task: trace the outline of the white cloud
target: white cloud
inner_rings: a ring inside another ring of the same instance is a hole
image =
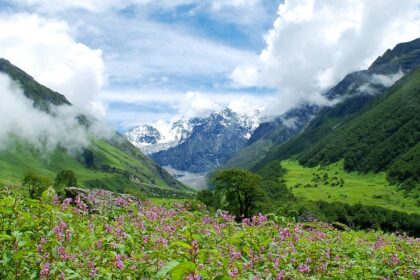
[[[86,10],[90,12],[101,13],[109,10],[122,9],[132,5],[145,6],[152,6],[164,9],[172,9],[181,5],[187,5],[201,2],[198,0],[169,0],[171,1],[163,0],[62,0],[58,1],[50,0],[16,0],[15,3],[26,7],[30,7],[39,11],[50,13],[54,13],[67,10],[75,9]]]
[[[53,109],[54,117],[44,112],[35,109],[32,105],[32,101],[26,98],[17,84],[11,81],[9,77],[0,73],[0,149],[4,149],[10,144],[15,142],[14,136],[19,138],[32,144],[37,148],[43,151],[50,151],[59,146],[64,147],[71,151],[79,149],[89,144],[87,131],[78,122],[76,118],[78,114],[72,106],[61,106]]]
[[[220,110],[221,106],[211,97],[198,92],[188,91],[190,92],[185,93],[183,100],[177,104],[178,112],[183,115],[183,117],[188,119],[194,117],[206,115],[212,112]]]
[[[395,82],[402,78],[404,74],[401,70],[396,73],[388,75],[378,74],[374,74],[372,78],[372,83],[377,84],[384,85],[382,86],[388,87],[392,86]]]
[[[118,105],[108,112],[107,118],[114,124],[119,126],[121,130],[126,130],[135,126],[146,124],[154,124],[159,121],[167,123],[171,123],[180,119],[187,119],[195,117],[202,117],[224,108],[229,108],[233,111],[242,115],[254,116],[256,111],[263,113],[268,116],[275,116],[278,112],[275,110],[267,110],[267,104],[275,103],[277,97],[270,94],[260,95],[256,95],[244,92],[216,92],[194,91],[183,92],[177,91],[165,91],[161,89],[151,89],[143,91],[118,91],[116,92],[108,91],[104,93],[105,103]],[[153,110],[149,111],[146,107],[156,105],[156,98],[154,94],[159,96],[159,104],[163,110],[157,112]],[[140,106],[142,110],[126,110],[125,105],[127,104],[133,106]]]
[[[274,105],[280,112],[303,100],[308,100],[314,102],[324,102],[319,94],[335,83],[349,72],[365,68],[379,55],[399,42],[409,41],[420,36],[420,17],[418,0],[401,1],[397,0],[344,0],[340,1],[332,0],[287,0],[278,7],[278,17],[275,21],[271,30],[266,34],[266,47],[260,54],[259,62],[254,64],[247,62],[238,67],[232,72],[231,77],[235,85],[251,86],[267,86],[277,88],[279,92],[279,102]]]
[[[198,36],[185,28],[174,24],[166,24],[139,19],[135,19],[111,15],[105,15],[102,22],[95,22],[98,34],[86,34],[92,38],[99,38],[94,43],[112,48],[112,52],[104,52],[104,59],[107,66],[107,75],[111,83],[125,84],[135,81],[142,86],[173,83],[173,79],[193,80],[200,78],[206,80],[223,77],[229,73],[234,67],[244,61],[249,61],[255,59],[255,54]],[[92,18],[86,17],[83,21],[83,28],[91,22]]]
[[[235,68],[230,76],[233,82],[234,80],[233,86],[236,87],[251,87],[258,84],[259,82],[259,70],[257,66],[248,64],[249,65],[244,65]]]
[[[94,50],[85,45],[74,40],[71,29],[66,22],[44,18],[33,14],[4,14],[0,15],[0,55],[33,76],[37,81],[46,86],[65,95],[73,104],[86,109],[98,115],[98,112],[103,114],[103,108],[98,99],[98,94],[103,82],[103,76],[104,66],[102,60],[102,54],[100,50]]]
[[[203,13],[218,21],[232,23],[238,25],[246,25],[250,28],[258,27],[269,18],[269,14],[267,10],[267,5],[265,0],[169,0],[75,0],[62,0],[58,1],[46,0],[17,0],[13,2],[16,6],[34,10],[41,13],[50,14],[59,14],[64,12],[77,10],[82,11],[87,11],[93,13],[107,13],[128,8],[138,7],[141,13],[147,14],[151,12],[175,12],[175,9],[181,6],[188,8],[188,15],[193,16],[199,13]],[[275,0],[269,5],[274,5],[280,0]]]

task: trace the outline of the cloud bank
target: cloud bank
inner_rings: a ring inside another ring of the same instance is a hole
[[[75,41],[70,27],[66,22],[52,19],[47,19],[34,14],[2,14],[0,16],[0,55],[33,76],[36,80],[50,88],[63,94],[74,104],[89,111],[99,117],[104,114],[104,110],[98,98],[99,92],[104,82],[104,65],[102,59],[102,52]]]
[[[4,149],[15,142],[17,138],[29,143],[39,150],[44,152],[48,152],[58,147],[64,147],[71,152],[79,150],[89,145],[89,138],[94,134],[101,137],[109,136],[109,131],[102,127],[100,123],[96,122],[88,129],[80,125],[76,117],[80,115],[77,109],[72,106],[65,106],[51,107],[52,114],[45,113],[34,108],[31,100],[25,97],[19,85],[13,81],[5,74],[0,74],[0,150]]]
[[[350,72],[366,68],[377,56],[382,54],[387,48],[391,48],[398,43],[411,40],[420,36],[419,2],[415,0],[400,1],[396,0],[344,0],[340,1],[332,0],[286,0],[278,9],[278,16],[274,23],[272,28],[265,37],[266,45],[265,49],[261,52],[257,63],[246,63],[238,67],[232,72],[231,77],[234,86],[238,87],[257,86],[266,86],[276,88],[279,93],[279,102],[273,105],[280,112],[303,100],[318,103],[325,102],[320,94],[333,85]]]

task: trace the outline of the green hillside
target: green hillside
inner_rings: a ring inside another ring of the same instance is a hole
[[[30,144],[18,139],[11,138],[6,149],[0,150],[0,184],[18,186],[24,175],[28,172],[34,172],[53,180],[57,172],[68,169],[74,172],[81,186],[89,188],[103,188],[121,192],[140,190],[152,196],[184,196],[190,193],[191,189],[170,176],[167,172],[143,154],[120,135],[116,134],[107,140],[92,137],[90,145],[75,152],[69,152],[64,148],[57,148],[50,152],[41,151],[36,149]],[[45,112],[50,112],[50,107],[58,105],[70,105],[70,103],[64,96],[45,87],[36,82],[33,78],[6,60],[0,58],[0,71],[6,74],[20,84],[26,97],[34,101],[34,107]],[[93,120],[80,114],[77,118],[81,126],[88,127]]]
[[[344,168],[349,171],[375,172],[392,170],[391,180],[395,180],[406,183],[412,187],[420,181],[420,168],[415,168],[416,162],[415,158],[419,159],[418,147],[420,142],[420,69],[406,77],[390,89],[387,93],[376,100],[356,117],[336,128],[335,131],[302,153],[299,158],[302,164],[312,166],[322,163],[332,163],[344,158]],[[401,158],[412,158],[414,166],[407,163],[407,167],[401,162]]]
[[[306,130],[300,135],[282,145],[274,147],[266,157],[253,168],[257,170],[272,160],[286,159],[297,154],[300,163],[309,166],[315,166],[319,164],[328,164],[344,160],[344,168],[348,171],[376,172],[383,171],[387,172],[389,180],[405,184],[411,188],[418,184],[420,177],[418,165],[420,134],[420,68],[402,79],[393,86],[384,94],[377,97],[350,116],[340,117],[336,114],[345,109],[346,102],[341,103],[321,114],[313,120]]]
[[[389,183],[386,178],[386,174],[382,172],[378,173],[368,172],[370,173],[346,172],[343,168],[343,163],[342,161],[326,166],[304,167],[296,161],[287,160],[282,162],[282,165],[287,171],[284,176],[287,187],[293,192],[296,197],[309,199],[315,201],[339,202],[353,205],[359,203],[366,205],[377,206],[392,210],[410,213],[420,214],[420,199],[412,196],[407,196],[404,190],[399,189],[398,187]]]
[[[32,148],[27,144],[18,144],[10,148],[6,151],[0,151],[0,184],[7,185],[18,185],[25,174],[29,172],[33,172],[53,180],[56,174],[61,170],[69,169],[73,171],[78,179],[81,186],[85,187],[102,188],[120,192],[132,191],[138,189],[143,191],[151,195],[183,195],[183,191],[190,190],[171,177],[162,169],[149,159],[145,157],[140,160],[122,151],[104,140],[95,140],[89,150],[91,151],[95,162],[95,166],[87,167],[81,154],[72,156],[62,149],[57,149],[50,154],[44,155]]]

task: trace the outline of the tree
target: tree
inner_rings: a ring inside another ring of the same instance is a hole
[[[250,217],[255,213],[258,203],[263,199],[263,192],[261,184],[261,177],[249,171],[240,169],[226,169],[228,170],[220,171],[213,176],[212,181],[216,189],[216,193],[219,193],[225,200],[226,210],[236,215],[237,219],[241,219],[241,217]]]
[[[24,177],[22,181],[22,184],[23,188],[27,190],[31,198],[36,199],[41,198],[42,194],[47,188],[50,184],[49,180],[38,175],[32,172],[28,172]]]
[[[54,188],[57,194],[58,195],[62,197],[65,193],[65,188],[68,187],[72,187],[77,186],[77,180],[73,171],[69,170],[63,170],[56,174],[54,185]]]
[[[215,209],[218,209],[222,207],[220,203],[221,201],[220,194],[210,190],[202,190],[196,193],[196,199],[204,204],[209,207],[211,207]]]

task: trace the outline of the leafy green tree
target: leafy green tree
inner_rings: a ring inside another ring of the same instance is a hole
[[[22,184],[23,188],[27,190],[29,194],[30,198],[37,199],[41,198],[43,192],[47,189],[50,184],[49,180],[46,178],[40,176],[32,172],[30,172],[26,174],[22,180]]]
[[[77,180],[75,175],[73,171],[69,170],[63,170],[56,174],[54,185],[54,188],[57,194],[58,195],[62,197],[65,193],[65,188],[68,187],[72,187],[77,186]]]
[[[196,199],[204,204],[209,207],[211,207],[215,209],[219,209],[222,208],[221,201],[220,193],[214,191],[208,190],[200,190],[196,195]]]
[[[260,176],[249,171],[240,169],[228,169],[216,173],[212,179],[213,183],[216,188],[216,193],[220,194],[225,200],[225,209],[234,214],[239,219],[242,217],[250,217],[256,212],[258,203],[262,201],[264,197],[262,187],[262,182]]]

